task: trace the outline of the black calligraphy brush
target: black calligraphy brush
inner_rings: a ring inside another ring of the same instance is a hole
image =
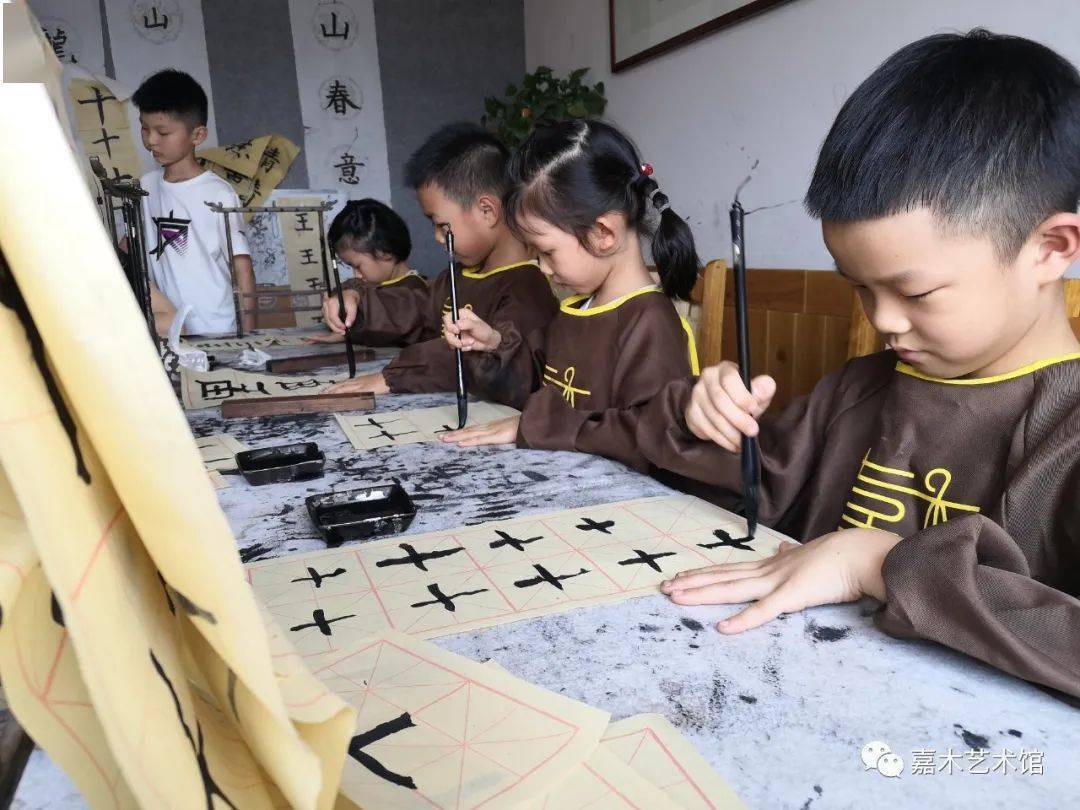
[[[455,348],[458,415],[458,430],[464,428],[467,420],[467,411],[468,407],[466,383],[465,382],[463,354],[461,348]],[[452,317],[455,322],[458,318],[459,314],[454,255],[454,238],[451,228],[447,225],[444,230],[449,264],[449,283]]]
[[[338,317],[344,325],[346,317],[346,312],[337,257],[333,261],[334,272],[336,287],[336,293],[339,305]],[[356,360],[354,348],[346,330],[345,341],[345,346],[349,371],[349,377],[354,378],[356,374]]]
[[[735,285],[735,305],[738,359],[743,382],[749,391],[751,384],[746,287],[744,228],[745,211],[738,199],[738,192],[745,184],[745,180],[736,193],[735,200],[730,209],[730,223],[732,240],[733,270]],[[741,456],[744,510],[747,523],[747,537],[753,539],[756,533],[758,510],[759,469],[757,437],[742,436]]]

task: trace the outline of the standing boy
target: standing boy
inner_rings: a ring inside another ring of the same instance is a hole
[[[239,206],[237,194],[227,182],[202,167],[195,157],[195,149],[205,140],[208,104],[205,92],[190,75],[169,68],[147,78],[133,95],[133,101],[139,110],[143,144],[162,168],[142,176],[141,185],[150,194],[143,201],[148,258],[152,281],[179,312],[189,305],[193,308],[184,321],[185,333],[212,334],[235,332],[237,326],[233,293],[232,270],[235,274],[243,309],[253,308],[254,274],[241,215],[229,213],[234,251],[234,268],[229,269],[224,215],[212,211],[205,203],[214,202],[230,207]],[[254,315],[244,314],[244,331],[254,328]]]

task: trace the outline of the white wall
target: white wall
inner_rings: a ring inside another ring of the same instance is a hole
[[[702,259],[730,258],[727,210],[736,188],[756,159],[761,161],[741,198],[748,209],[804,196],[820,144],[845,98],[877,65],[900,46],[928,34],[980,27],[1039,40],[1080,65],[1080,1],[1068,0],[796,0],[613,76],[610,72],[608,0],[525,0],[526,60],[530,70],[543,63],[562,73],[588,65],[590,81],[604,80],[609,103],[605,114],[633,137],[675,209],[692,223]],[[754,267],[831,268],[818,225],[796,204],[752,215],[747,223],[748,264]]]

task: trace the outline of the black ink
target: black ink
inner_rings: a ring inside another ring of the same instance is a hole
[[[989,749],[989,742],[988,737],[966,730],[961,724],[954,724],[954,728],[958,730],[956,733],[962,738],[965,744],[970,750]]]
[[[119,140],[119,136],[109,134],[103,126],[101,129],[102,137],[91,142],[94,144],[104,144],[108,157],[112,159],[110,140]]]
[[[315,230],[307,220],[311,213],[307,211],[295,213],[296,224],[293,231],[298,233],[312,231]]]
[[[148,29],[159,28],[167,30],[169,18],[167,14],[162,14],[159,19],[159,11],[157,7],[151,7],[150,11],[152,12],[153,21],[152,23],[145,13],[143,15],[144,28]]]
[[[207,621],[211,624],[216,624],[216,617],[210,612],[200,607],[194,603],[183,594],[173,589],[180,605],[189,616],[201,618]]]
[[[328,39],[335,38],[347,39],[349,34],[349,21],[344,21],[344,30],[339,30],[338,25],[338,17],[336,12],[330,11],[331,25],[331,30],[327,32],[326,23],[320,23],[321,32],[323,37]]]
[[[518,551],[525,551],[524,545],[535,542],[544,538],[539,536],[523,539],[519,539],[512,536],[508,533],[500,530],[495,530],[495,533],[501,538],[488,544],[490,548],[495,549],[504,546],[509,546]]]
[[[102,95],[100,87],[94,86],[91,88],[94,94],[93,98],[76,100],[79,105],[88,104],[96,104],[99,116],[99,121],[102,126],[104,125],[104,102],[108,100],[116,100],[115,96],[111,95]]]
[[[171,696],[182,728],[191,746],[196,759],[203,785],[206,801],[206,810],[213,810],[213,800],[215,796],[219,798],[229,807],[237,810],[236,806],[228,798],[214,780],[209,771],[209,767],[206,760],[203,733],[200,725],[196,719],[197,742],[184,718],[182,707],[177,693],[171,681],[166,674],[163,667],[151,649],[150,656],[155,670],[165,683]]]
[[[804,631],[810,638],[817,642],[834,642],[842,639],[848,636],[851,631],[851,627],[834,627],[819,625],[811,619],[808,619]]]
[[[350,95],[348,87],[338,79],[334,79],[327,92],[326,98],[327,102],[323,109],[329,109],[333,106],[333,112],[338,115],[344,115],[348,112],[347,108],[351,107],[356,110],[360,110],[360,106],[353,101]]]
[[[441,604],[447,612],[456,612],[456,606],[453,601],[456,598],[488,592],[488,589],[482,589],[471,591],[466,591],[448,595],[443,593],[438,584],[428,584],[427,589],[434,598],[433,600],[411,604],[411,607],[418,608],[436,604]]]
[[[54,591],[50,595],[50,602],[51,618],[57,625],[66,629],[63,612],[56,597]]]
[[[354,736],[349,743],[348,750],[348,755],[377,776],[398,786],[416,790],[416,784],[411,777],[401,775],[391,771],[370,755],[364,752],[363,748],[391,735],[416,726],[407,711],[398,717],[380,724],[368,731]]]
[[[683,626],[695,632],[698,632],[704,630],[702,623],[694,619],[686,617],[682,617],[680,621]]]
[[[334,168],[339,169],[339,181],[351,185],[357,185],[361,179],[358,175],[358,170],[365,167],[367,163],[357,160],[356,156],[345,150],[340,157],[341,162],[334,164]]]
[[[723,530],[719,529],[713,531],[713,535],[717,538],[717,543],[697,544],[701,548],[712,549],[720,547],[728,547],[748,551],[754,551],[751,547],[747,545],[753,538],[747,536],[739,538],[732,538],[730,534]]]
[[[390,558],[377,561],[375,567],[387,567],[395,565],[412,565],[421,570],[427,572],[426,561],[447,557],[463,551],[463,547],[459,547],[429,552],[417,552],[411,544],[401,543],[398,547],[407,554],[402,558]]]
[[[324,579],[338,576],[342,574],[346,573],[346,569],[339,567],[332,572],[325,574],[321,574],[311,567],[307,567],[308,577],[297,578],[290,581],[294,583],[305,581],[311,581],[315,588],[321,588],[321,584]]]
[[[649,554],[639,549],[632,549],[637,556],[617,562],[621,566],[625,566],[637,564],[643,564],[647,565],[656,572],[662,572],[661,567],[654,561],[658,559],[669,556],[674,556],[676,552],[666,552],[653,554]]]
[[[571,574],[555,575],[551,574],[543,565],[538,564],[534,564],[533,568],[538,572],[538,576],[533,578],[520,580],[514,582],[515,587],[522,588],[532,587],[542,583],[547,583],[561,591],[565,590],[561,581],[589,573],[588,569],[581,568],[579,572]]]
[[[170,593],[169,588],[160,571],[157,574],[157,575],[162,587],[170,613],[175,616],[176,614],[176,609]]]
[[[78,443],[76,425],[49,368],[42,339],[2,251],[0,251],[0,304],[14,312],[23,327],[33,360],[38,369],[62,427],[70,442],[75,460],[77,476],[87,485],[92,481]]]
[[[317,627],[323,635],[328,636],[332,635],[330,624],[337,621],[355,617],[355,613],[335,618],[327,619],[322,609],[314,609],[312,616],[313,622],[290,627],[290,631],[299,631],[308,628]]]
[[[579,530],[586,531],[595,530],[607,535],[611,535],[609,530],[614,524],[614,520],[596,522],[590,518],[583,518],[583,523],[576,526]]]

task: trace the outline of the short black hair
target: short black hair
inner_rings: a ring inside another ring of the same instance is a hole
[[[805,201],[809,214],[827,221],[852,221],[879,218],[926,206],[946,228],[992,239],[1002,262],[1011,261],[1038,224],[1054,213],[1076,211],[1080,190],[1080,78],[1075,67],[1053,50],[1031,40],[975,29],[968,33],[932,35],[901,48],[877,68],[845,102],[823,144]]]
[[[499,139],[478,125],[469,123],[456,123],[442,127],[426,139],[414,152],[405,165],[405,181],[407,186],[415,190],[430,184],[439,188],[447,197],[464,206],[470,206],[481,194],[489,193],[501,198],[508,187],[505,173],[509,152]]]
[[[133,95],[132,100],[141,113],[166,113],[181,119],[190,130],[198,126],[206,126],[208,118],[208,100],[206,94],[197,81],[185,72],[170,68],[158,72],[145,79]]]
[[[387,205],[374,199],[367,198],[348,202],[332,221],[329,228],[328,240],[332,250],[336,253],[342,248],[373,255],[389,255],[399,262],[406,260],[411,253],[411,240],[408,228],[403,219]]]

